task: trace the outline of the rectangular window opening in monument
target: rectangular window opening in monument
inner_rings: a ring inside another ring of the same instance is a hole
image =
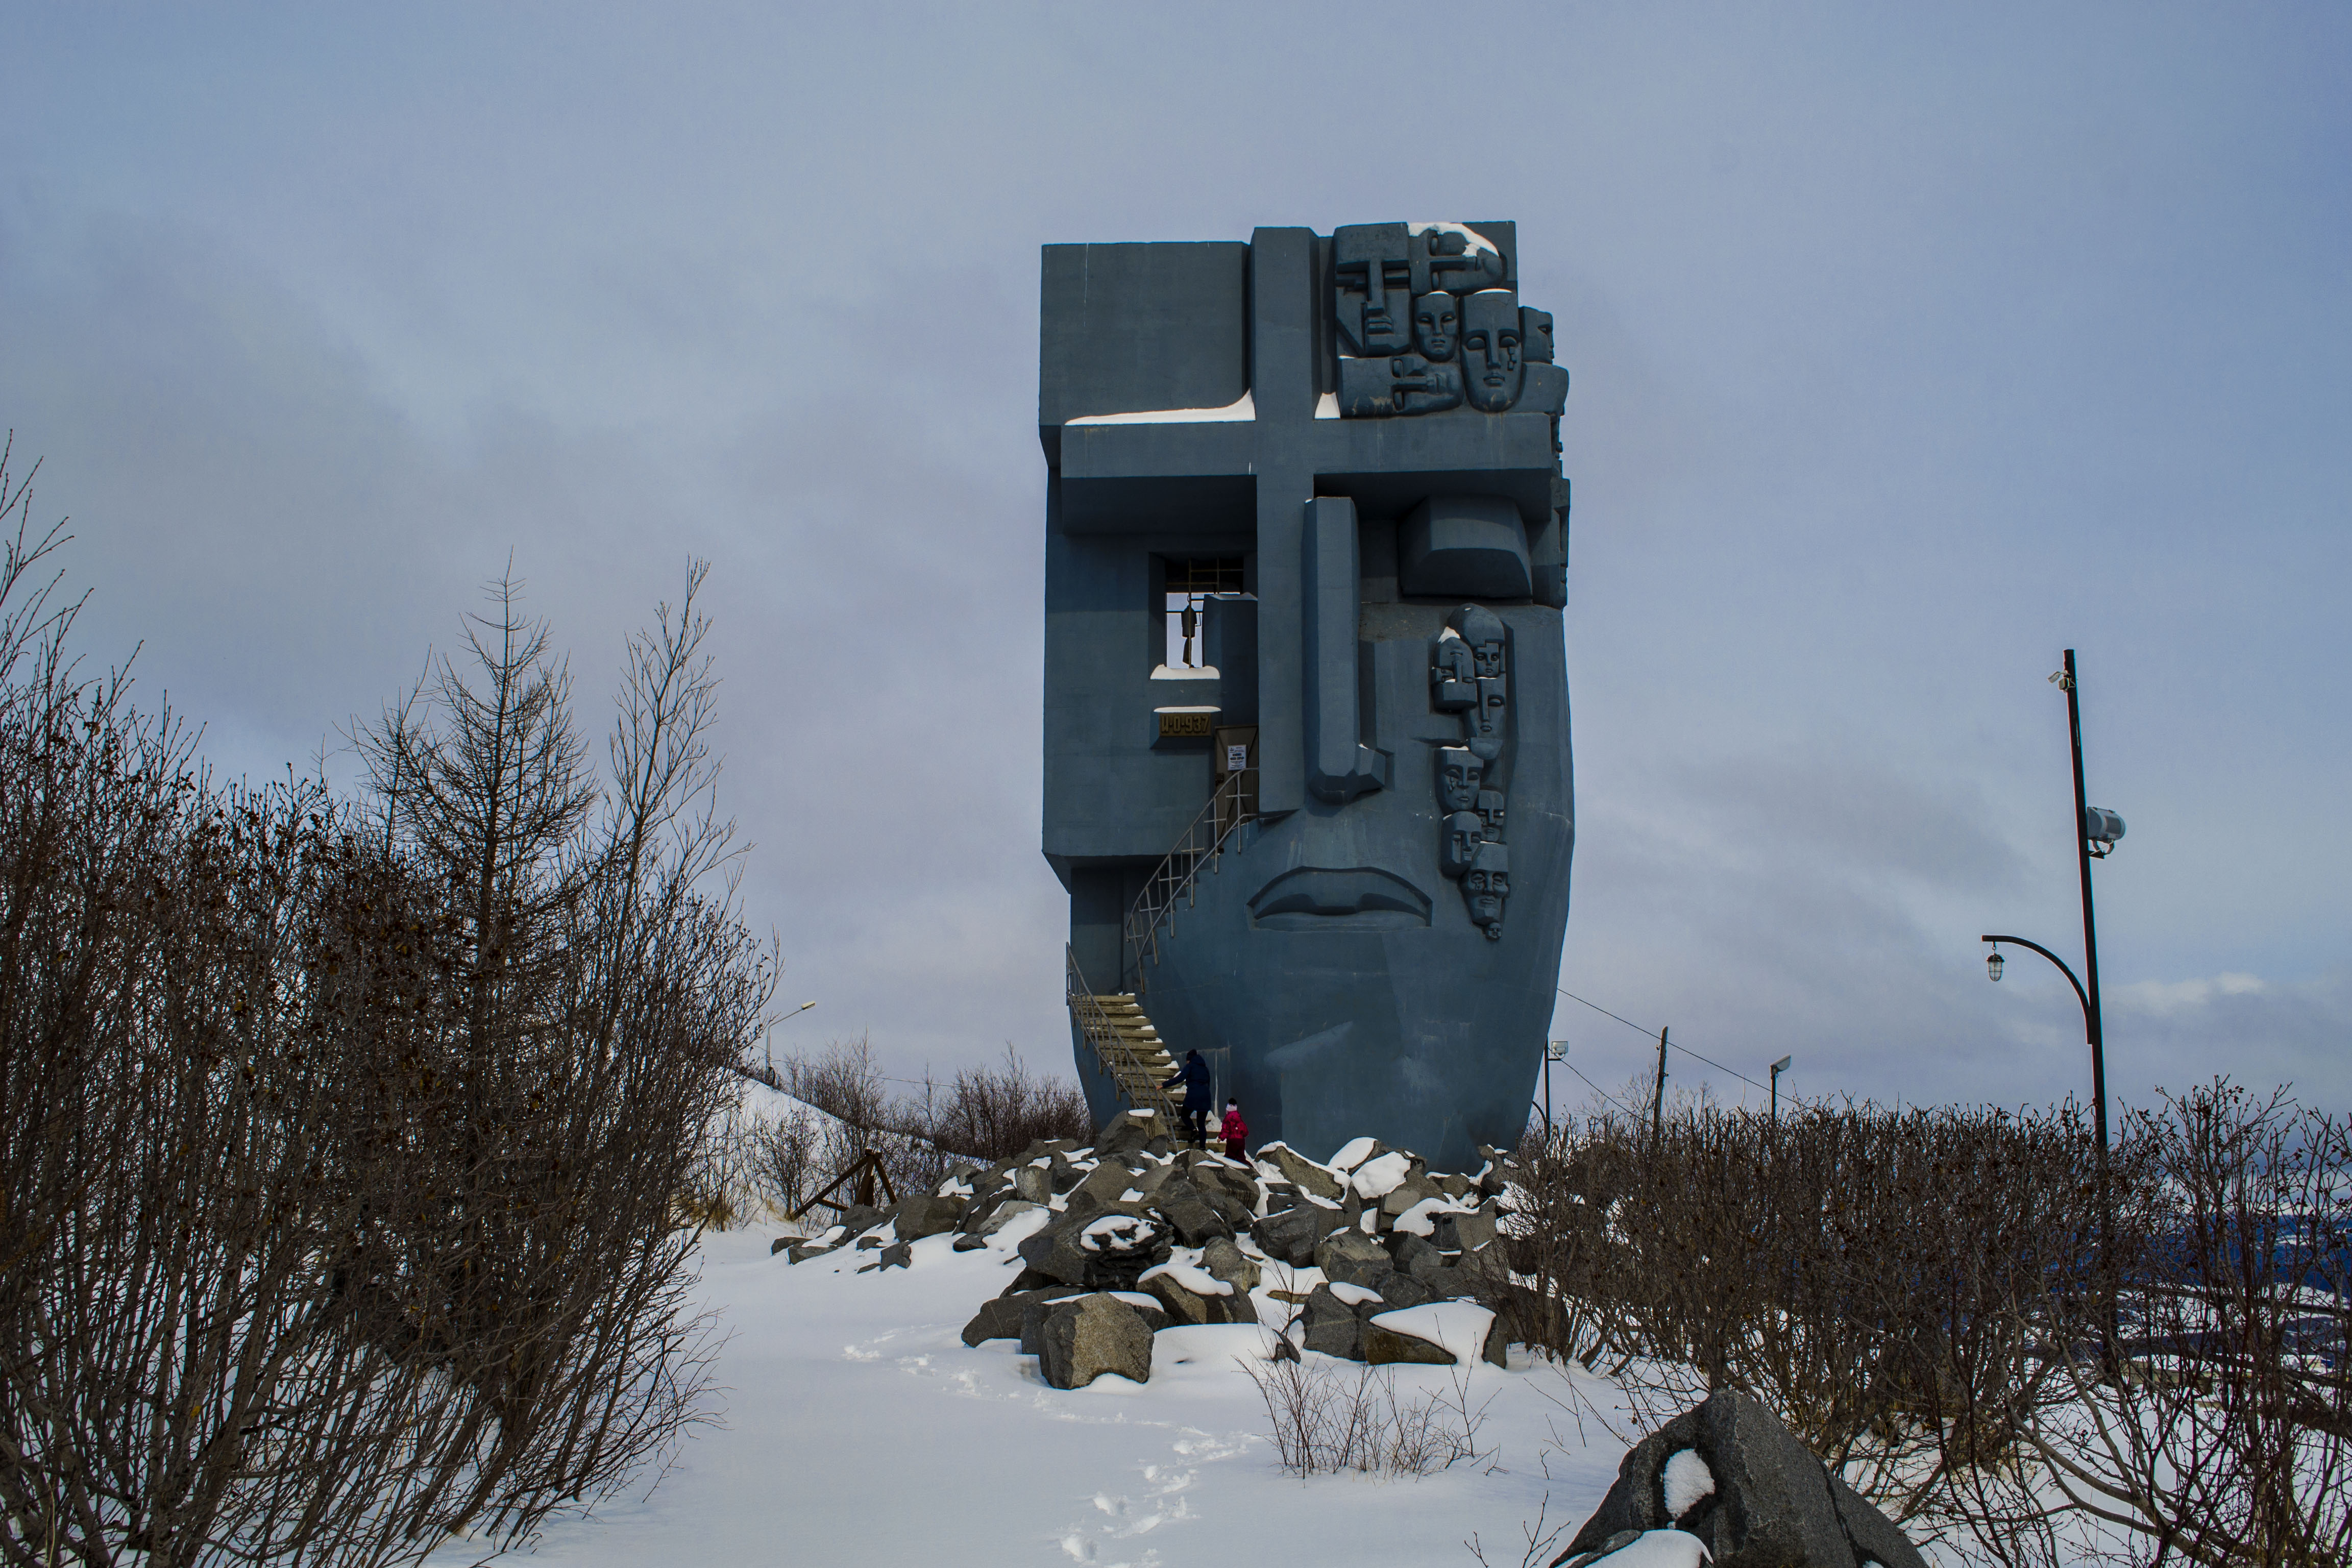
[[[1211,597],[1238,597],[1244,594],[1243,557],[1167,559],[1164,587],[1165,650],[1162,669],[1175,674],[1213,674],[1205,647],[1206,608]]]

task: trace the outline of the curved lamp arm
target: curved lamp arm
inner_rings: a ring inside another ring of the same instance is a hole
[[[2086,1026],[2086,1040],[2094,1032],[2091,1005],[2086,992],[2070,967],[2057,955],[2040,944],[2013,935],[1987,935],[1980,936],[1980,941],[1993,944],[2011,943],[2036,952],[2047,959],[2063,973],[2075,991],[2083,1009]]]

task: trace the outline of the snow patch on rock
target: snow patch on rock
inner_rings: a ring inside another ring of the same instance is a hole
[[[1714,1495],[1717,1488],[1714,1475],[1703,1458],[1696,1448],[1684,1448],[1673,1454],[1664,1464],[1662,1476],[1664,1507],[1668,1517],[1678,1519],[1706,1498]]]

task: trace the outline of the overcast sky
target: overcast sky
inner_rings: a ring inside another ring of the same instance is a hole
[[[2080,953],[2061,650],[2080,649],[2090,793],[2130,827],[2097,876],[2111,1079],[2128,1100],[2220,1072],[2352,1103],[2351,723],[2352,12],[2339,6],[68,6],[0,4],[0,421],[43,466],[36,515],[71,514],[89,658],[137,657],[142,691],[208,723],[208,752],[231,771],[278,772],[412,679],[510,556],[572,663],[593,729],[626,632],[709,556],[730,805],[751,840],[747,907],[781,938],[793,1046],[867,1032],[893,1071],[950,1070],[1003,1051],[1066,1068],[1062,893],[1037,850],[1044,468],[1034,427],[1038,246],[1048,241],[1246,238],[1253,226],[1516,217],[1525,299],[1557,314],[1574,495],[1567,625],[1580,823],[1562,985],[1753,1077],[1790,1052],[1790,1093],[2020,1102],[2087,1089],[2080,1016],[2063,981],[2029,953],[1988,985],[1978,934],[2000,930]],[[1654,1046],[1567,999],[1553,1028],[1591,1079],[1620,1088]],[[1675,1084],[1753,1093],[1677,1056]]]

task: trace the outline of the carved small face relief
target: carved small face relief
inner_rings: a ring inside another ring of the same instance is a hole
[[[1549,312],[1522,306],[1520,312],[1522,327],[1522,355],[1528,363],[1553,363],[1556,353],[1553,315]]]
[[[1477,711],[1477,727],[1482,736],[1500,737],[1504,733],[1507,706],[1507,699],[1504,681],[1498,678],[1483,678],[1478,681],[1479,701]]]
[[[1441,291],[1423,294],[1413,301],[1413,331],[1416,353],[1432,361],[1446,361],[1454,358],[1458,336],[1460,319],[1458,303],[1454,295]]]
[[[1490,290],[1468,296],[1465,301],[1462,343],[1465,393],[1473,406],[1487,412],[1503,412],[1517,400],[1523,383],[1522,327],[1517,296],[1506,290]]]
[[[1465,812],[1476,810],[1485,763],[1465,748],[1445,747],[1438,752],[1439,783],[1442,802],[1447,812]]]
[[[1469,645],[1475,676],[1483,678],[1500,678],[1505,672],[1506,629],[1500,618],[1483,605],[1465,605],[1450,617],[1450,625],[1463,641]]]
[[[1344,326],[1352,328],[1360,353],[1369,355],[1400,353],[1411,344],[1410,298],[1397,290],[1410,279],[1412,245],[1402,224],[1345,226],[1335,231],[1335,269],[1339,287]]]
[[[1475,809],[1485,824],[1485,837],[1489,840],[1500,842],[1506,835],[1506,798],[1502,793],[1495,790],[1480,790],[1477,795]]]
[[[1475,813],[1460,811],[1448,817],[1445,826],[1445,836],[1442,848],[1442,869],[1448,877],[1462,877],[1474,866],[1483,842],[1483,822]]]
[[[1490,939],[1500,937],[1504,902],[1509,891],[1507,872],[1473,867],[1464,877],[1464,886],[1473,922],[1484,927]]]
[[[1505,674],[1505,646],[1500,637],[1476,642],[1472,645],[1473,662],[1475,674],[1479,679],[1498,679]]]

